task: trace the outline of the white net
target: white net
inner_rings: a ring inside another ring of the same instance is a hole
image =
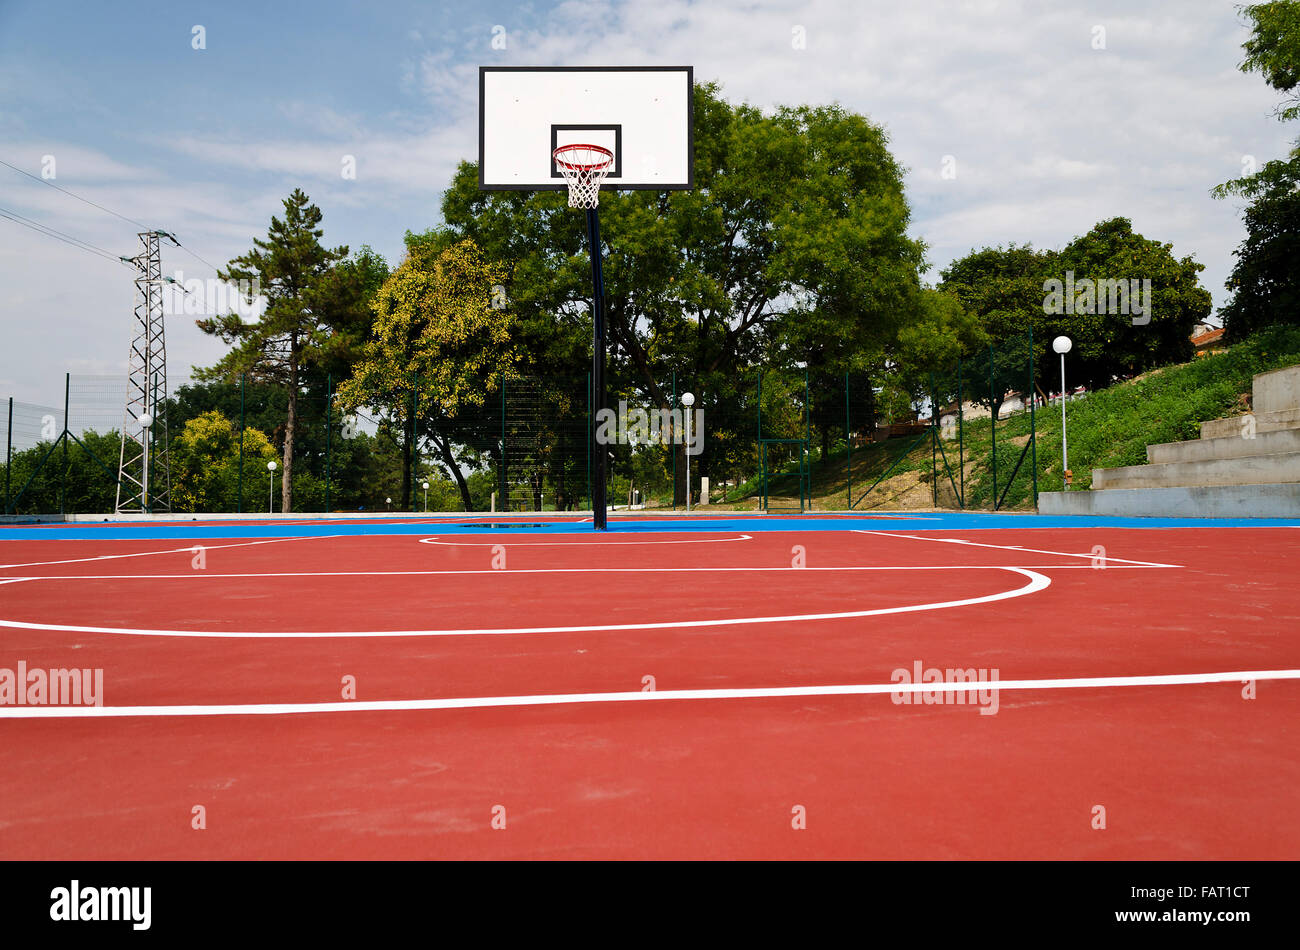
[[[554,155],[558,168],[565,177],[569,188],[569,207],[591,209],[597,207],[600,186],[612,166],[613,154],[607,150],[597,146],[574,144],[556,149]]]

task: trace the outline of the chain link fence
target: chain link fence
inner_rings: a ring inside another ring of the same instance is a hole
[[[1029,335],[988,347],[913,378],[834,372],[814,367],[753,367],[723,376],[671,374],[660,380],[611,387],[603,414],[594,412],[589,374],[487,378],[452,404],[427,381],[412,379],[393,391],[383,406],[344,408],[329,377],[314,379],[297,391],[290,474],[291,510],[301,512],[472,511],[590,511],[594,451],[606,453],[609,510],[682,508],[687,502],[687,466],[691,505],[774,512],[1034,508],[1037,489],[1035,412],[1043,397],[1034,382],[1034,343]],[[167,404],[151,426],[152,466],[169,463],[172,512],[281,512],[290,397],[285,385],[251,378],[199,383],[185,377],[169,380]],[[8,514],[105,513],[114,511],[126,396],[125,377],[66,376],[48,405],[5,399],[4,511]],[[687,391],[695,398],[690,413],[681,404]]]

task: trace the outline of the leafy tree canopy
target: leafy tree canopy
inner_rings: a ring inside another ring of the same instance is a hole
[[[886,133],[870,120],[837,106],[781,108],[770,114],[724,101],[716,84],[698,84],[694,91],[694,190],[687,192],[603,192],[600,199],[611,392],[637,391],[652,405],[669,407],[674,372],[679,390],[691,389],[708,417],[738,431],[752,427],[755,369],[805,366],[833,376],[869,363],[882,367],[887,342],[918,310],[924,245],[906,235],[911,216],[903,191],[902,170],[889,151]],[[510,308],[517,314],[523,371],[556,374],[558,367],[580,380],[590,362],[591,277],[584,222],[561,193],[481,192],[475,165],[463,162],[443,200],[443,217],[451,234],[473,239],[489,258],[508,264]],[[709,472],[713,444],[708,440],[696,471]]]
[[[1237,194],[1253,200],[1243,216],[1248,236],[1234,253],[1237,261],[1225,285],[1234,295],[1221,311],[1229,340],[1239,341],[1256,329],[1270,324],[1300,322],[1300,270],[1296,252],[1300,244],[1300,144],[1286,158],[1268,161],[1254,173],[1218,186],[1212,193],[1219,198]],[[1281,122],[1300,118],[1300,3],[1287,0],[1246,6],[1240,9],[1252,30],[1243,47],[1247,55],[1240,67],[1243,72],[1259,72],[1270,86],[1286,95],[1275,113]]]
[[[456,424],[479,420],[490,393],[499,390],[501,377],[517,376],[519,345],[514,341],[515,315],[500,305],[493,290],[505,281],[504,267],[487,259],[471,239],[450,243],[444,240],[415,241],[405,261],[389,276],[375,296],[372,332],[352,375],[339,389],[339,402],[347,408],[375,407],[392,418],[405,419],[408,449],[421,434],[429,437],[461,486],[467,509],[470,505],[469,489],[460,470],[464,460],[454,459],[456,439],[466,438],[464,425],[453,434]],[[404,508],[410,500],[409,451],[401,499]]]
[[[235,260],[219,276],[225,281],[255,281],[268,304],[259,321],[248,324],[236,313],[196,321],[199,328],[234,347],[216,366],[196,373],[199,378],[233,380],[245,372],[260,381],[270,381],[284,386],[288,395],[283,447],[282,482],[282,507],[287,511],[292,509],[294,445],[297,423],[297,405],[304,369],[345,358],[348,334],[356,335],[364,306],[366,287],[376,279],[379,266],[373,255],[345,264],[347,247],[328,249],[320,244],[322,213],[299,188],[284,200],[284,218],[273,216],[266,240],[254,239],[254,249]]]

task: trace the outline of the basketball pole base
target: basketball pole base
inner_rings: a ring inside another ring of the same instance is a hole
[[[593,299],[592,425],[589,435],[594,466],[592,490],[593,525],[596,531],[607,531],[606,506],[606,490],[607,448],[597,441],[596,434],[599,430],[598,417],[605,404],[605,311],[601,249],[597,208],[586,208],[587,225],[592,269]]]

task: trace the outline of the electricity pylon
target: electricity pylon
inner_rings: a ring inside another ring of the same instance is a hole
[[[172,235],[163,231],[146,231],[139,234],[142,249],[135,257],[122,259],[137,268],[135,303],[128,363],[126,403],[122,429],[116,509],[117,513],[170,512],[170,476],[168,431],[166,413],[167,387],[163,297],[159,238],[165,238],[180,246]]]

